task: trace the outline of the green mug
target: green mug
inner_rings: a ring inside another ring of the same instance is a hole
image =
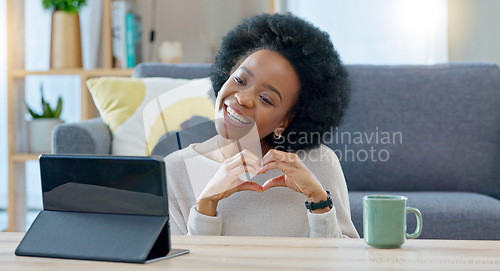
[[[363,197],[363,226],[364,240],[369,246],[377,248],[398,248],[402,246],[406,239],[413,239],[418,237],[421,233],[423,225],[422,217],[419,210],[411,207],[407,207],[407,198],[403,196],[385,195],[370,195]],[[415,232],[411,234],[406,233],[407,227],[406,218],[408,213],[415,213],[417,220],[417,224]]]

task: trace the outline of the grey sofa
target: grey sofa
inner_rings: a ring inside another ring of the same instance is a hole
[[[341,162],[349,190],[352,219],[362,237],[362,196],[370,194],[397,194],[409,197],[409,205],[421,210],[424,222],[421,238],[454,239],[500,239],[500,69],[496,65],[484,63],[457,63],[425,66],[382,66],[354,65],[348,66],[352,88],[351,101],[342,124],[338,129],[332,129],[331,137],[325,138],[325,143],[337,153]],[[79,123],[59,125],[53,133],[54,153],[82,153],[109,154],[112,139],[108,128],[99,118]],[[133,77],[151,77],[155,76],[189,78],[206,77],[210,68],[209,64],[168,65],[153,63],[137,65]],[[408,216],[408,232],[415,228],[414,216]]]

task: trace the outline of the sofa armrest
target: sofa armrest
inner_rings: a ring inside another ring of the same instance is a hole
[[[52,153],[61,154],[63,153],[68,154],[111,154],[111,147],[112,135],[107,125],[103,122],[101,118],[96,118],[81,122],[64,124],[59,125],[54,129],[52,137]]]

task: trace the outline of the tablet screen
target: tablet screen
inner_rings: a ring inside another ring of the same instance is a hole
[[[42,155],[39,160],[40,164],[44,210],[126,214],[167,216],[168,212],[166,193],[165,165],[161,157],[106,156],[84,155]]]

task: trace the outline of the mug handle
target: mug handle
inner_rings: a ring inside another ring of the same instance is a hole
[[[419,210],[415,208],[411,207],[407,207],[406,210],[406,214],[413,213],[416,215],[417,221],[417,225],[414,233],[410,234],[406,233],[406,238],[409,239],[414,239],[418,237],[421,233],[422,231],[423,223],[422,216]]]

